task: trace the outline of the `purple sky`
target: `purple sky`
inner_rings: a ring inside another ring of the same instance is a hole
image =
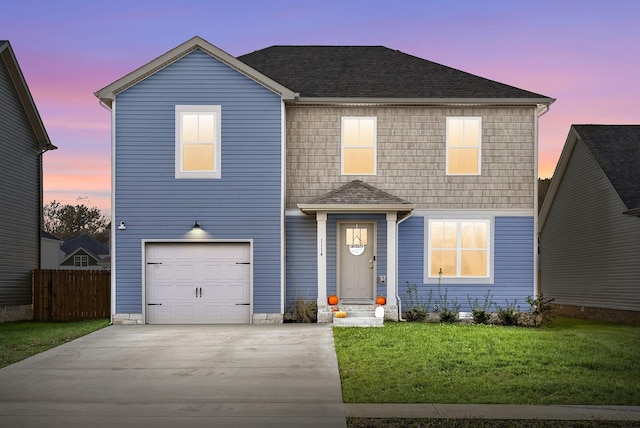
[[[425,0],[367,1],[359,0],[287,1],[211,0],[206,1],[144,0],[137,1],[3,0],[0,9],[0,39],[9,39],[51,139],[59,150],[45,154],[45,204],[55,199],[63,203],[82,203],[108,210],[110,206],[110,116],[92,93],[196,35],[235,56],[276,44],[381,45],[557,99],[548,113],[540,119],[540,177],[551,177],[571,124],[640,124],[640,0],[547,0],[531,1],[509,0]]]

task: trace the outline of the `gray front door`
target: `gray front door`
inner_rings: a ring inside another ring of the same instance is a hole
[[[338,248],[339,266],[339,274],[338,295],[340,299],[373,299],[375,283],[375,222],[341,222],[339,226]]]

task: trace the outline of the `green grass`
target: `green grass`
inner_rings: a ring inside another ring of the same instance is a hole
[[[347,418],[347,424],[348,428],[627,428],[638,427],[637,421],[624,421],[576,420],[505,420],[483,419],[396,419]]]
[[[108,319],[98,319],[85,321],[64,323],[58,322],[37,322],[29,321],[0,323],[0,368],[4,367],[57,346],[105,327],[108,325]]]
[[[640,327],[558,318],[551,327],[537,329],[463,324],[386,323],[384,328],[334,328],[334,336],[345,402],[380,403],[559,404],[640,405]]]

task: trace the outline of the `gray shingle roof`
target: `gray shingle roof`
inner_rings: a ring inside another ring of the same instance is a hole
[[[640,208],[640,125],[572,125],[605,174],[629,210]]]
[[[368,204],[375,204],[379,205],[386,204],[404,204],[411,205],[411,203],[401,198],[397,197],[359,180],[354,180],[324,195],[308,201],[307,204],[320,205],[326,204],[329,205],[345,205]]]
[[[553,100],[545,96],[487,79],[382,46],[273,46],[237,57],[241,61],[304,97],[377,98],[417,98],[426,99],[467,98],[492,99],[504,98],[531,99],[547,99],[550,104]]]
[[[109,249],[105,246],[88,235],[84,234],[77,237],[69,238],[63,242],[60,248],[66,254],[70,254],[81,248],[90,252],[96,255],[101,254],[109,254]]]

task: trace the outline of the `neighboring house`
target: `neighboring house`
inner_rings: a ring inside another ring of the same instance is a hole
[[[0,147],[2,151],[0,160],[0,321],[32,319],[32,271],[40,267],[40,241],[42,198],[42,153],[55,148],[50,141],[11,46],[9,42],[0,40]]]
[[[61,252],[60,247],[65,241],[60,240],[51,234],[45,231],[41,231],[40,235],[41,239],[41,246],[40,269],[59,269],[59,265],[61,258]]]
[[[640,324],[640,125],[572,125],[540,213],[539,225],[541,260],[542,291],[546,297],[554,298],[557,309],[566,315]]]
[[[105,246],[88,235],[84,234],[76,237],[69,238],[59,247],[63,254],[59,264],[59,269],[96,270],[109,269],[108,259],[106,260],[109,255],[109,249]]]
[[[295,299],[318,300],[320,322],[332,320],[326,296],[337,293],[343,303],[371,303],[379,293],[387,297],[386,316],[398,320],[401,301],[408,305],[407,284],[417,284],[421,299],[445,290],[466,307],[467,295],[481,299],[490,289],[498,303],[520,301],[536,293],[536,208],[538,119],[554,99],[485,79],[380,46],[275,46],[235,58],[197,36],[95,93],[113,113],[113,201],[112,278],[112,310],[115,323],[221,323],[282,322],[283,314]]]

